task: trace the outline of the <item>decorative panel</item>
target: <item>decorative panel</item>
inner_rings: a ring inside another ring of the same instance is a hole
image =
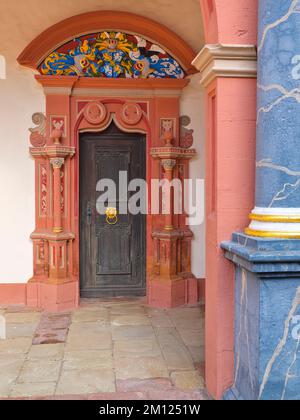
[[[49,55],[41,64],[39,68],[40,72],[44,75],[61,75],[91,77],[118,78],[176,78],[178,79],[186,77],[184,71],[178,62],[173,58],[161,47],[139,36],[127,34],[119,32],[104,32],[81,36],[63,45]]]

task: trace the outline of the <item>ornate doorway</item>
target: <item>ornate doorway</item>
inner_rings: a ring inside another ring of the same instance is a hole
[[[82,216],[81,201],[86,213],[94,210],[86,208],[89,201],[87,196],[82,202],[80,195],[80,164],[82,160],[80,142],[88,142],[88,133],[104,132],[113,122],[132,140],[136,133],[144,138],[146,162],[142,174],[148,184],[148,206],[144,222],[132,228],[135,235],[140,231],[146,231],[145,250],[142,233],[142,242],[136,244],[136,250],[132,251],[128,239],[124,249],[132,255],[119,266],[113,262],[111,266],[107,263],[112,244],[101,245],[102,252],[93,256],[94,268],[92,275],[86,272],[83,284],[84,295],[97,295],[97,282],[111,295],[120,294],[113,290],[113,276],[121,276],[123,284],[120,290],[124,294],[124,286],[132,282],[136,293],[143,293],[145,289],[144,273],[141,267],[146,265],[146,291],[149,304],[156,307],[172,307],[188,303],[195,303],[198,299],[198,282],[191,272],[191,242],[193,235],[187,224],[186,213],[175,214],[172,206],[168,214],[163,214],[161,198],[156,201],[160,208],[158,213],[152,213],[152,180],[172,182],[174,178],[182,183],[189,175],[189,161],[195,154],[192,143],[180,137],[180,99],[182,91],[190,82],[186,76],[195,72],[191,63],[196,54],[185,42],[170,30],[146,18],[126,13],[97,12],[74,17],[47,30],[29,45],[19,57],[19,63],[37,69],[40,74],[35,79],[42,85],[46,98],[46,115],[36,114],[34,120],[37,125],[31,132],[31,153],[35,160],[36,170],[36,228],[31,237],[34,245],[34,275],[27,287],[27,304],[53,310],[62,310],[78,305],[80,293],[80,269],[84,272],[91,247],[96,253],[95,238],[92,246],[84,246],[88,241],[88,230],[79,225],[91,215]],[[114,142],[110,138],[106,146],[111,149]],[[116,236],[121,223],[111,233]],[[97,229],[105,228],[99,221]],[[131,270],[136,271],[135,275],[128,274]]]

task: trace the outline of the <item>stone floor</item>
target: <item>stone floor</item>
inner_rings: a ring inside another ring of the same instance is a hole
[[[0,398],[63,399],[114,399],[118,400],[133,399],[167,400],[186,399],[206,399],[203,376],[204,366],[204,306],[178,308],[170,310],[158,310],[147,307],[143,300],[117,300],[111,301],[83,300],[79,309],[71,313],[57,314],[42,313],[25,308],[0,308],[6,320],[6,340],[0,340]]]

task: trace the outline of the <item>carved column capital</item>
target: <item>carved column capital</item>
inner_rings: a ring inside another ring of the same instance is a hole
[[[177,162],[176,159],[163,159],[162,162],[163,167],[165,171],[172,171],[175,167]]]
[[[50,162],[53,167],[53,169],[61,169],[64,164],[65,160],[64,158],[53,158],[49,160],[51,161]]]

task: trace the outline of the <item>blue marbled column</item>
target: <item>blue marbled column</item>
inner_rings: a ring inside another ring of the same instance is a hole
[[[300,0],[259,0],[258,75],[258,101],[257,124],[257,161],[256,206],[262,208],[300,207],[300,108]]]
[[[236,265],[235,280],[235,372],[233,387],[225,394],[225,399],[262,400],[300,400],[300,253],[298,240],[287,240],[250,238],[242,234],[234,234],[232,242],[223,243],[222,247],[226,250],[226,257]]]
[[[252,221],[246,235],[241,233],[234,233],[232,241],[221,243],[226,257],[235,264],[235,374],[233,386],[226,394],[224,398],[258,400],[300,400],[300,222],[300,9],[300,0],[259,0],[258,86],[257,143],[256,206],[251,215]]]

